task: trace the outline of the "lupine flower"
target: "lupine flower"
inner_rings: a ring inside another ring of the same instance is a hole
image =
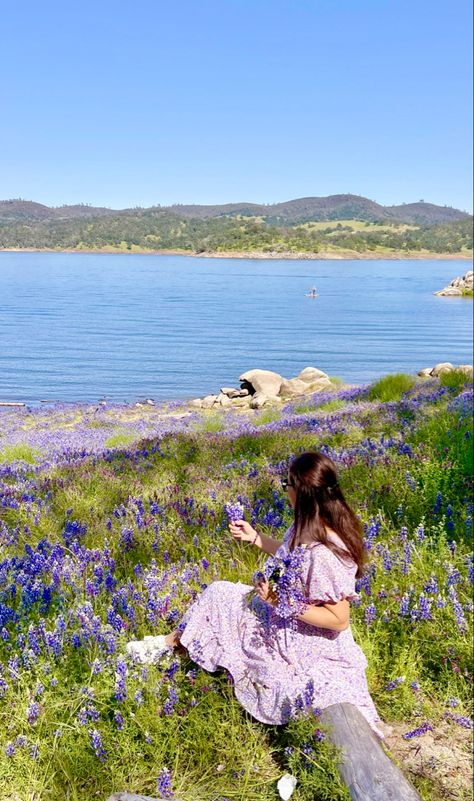
[[[430,722],[425,722],[423,725],[413,730],[403,734],[403,738],[409,740],[407,739],[412,739],[422,735],[428,732],[433,730],[433,727],[428,723]]]
[[[370,604],[365,608],[364,618],[366,625],[369,626],[376,620],[377,616],[376,608],[374,604]]]
[[[240,503],[236,502],[237,503],[226,503],[224,506],[224,510],[227,516],[229,521],[232,522],[236,520],[240,520],[244,518],[244,511],[243,507]]]
[[[165,767],[160,770],[157,779],[157,791],[160,798],[172,798],[173,796],[172,784],[170,771]]]
[[[89,729],[89,736],[91,744],[98,759],[102,762],[107,761],[107,754],[103,746],[101,736],[97,729]]]
[[[384,689],[391,691],[395,689],[401,684],[405,681],[405,676],[401,676],[389,682],[385,685]]]
[[[39,714],[40,710],[40,706],[36,701],[31,702],[26,711],[28,723],[33,726],[37,721]]]

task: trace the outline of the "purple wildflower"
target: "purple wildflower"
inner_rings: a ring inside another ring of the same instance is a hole
[[[367,626],[369,626],[376,620],[377,616],[376,608],[374,604],[369,604],[365,610],[364,616],[364,620]]]
[[[415,729],[404,734],[403,737],[405,739],[412,739],[422,735],[428,732],[433,730],[433,727],[428,723],[430,722],[425,722],[423,725]]]
[[[102,743],[101,735],[97,729],[89,729],[89,736],[91,744],[98,759],[102,762],[107,761],[107,755]]]
[[[242,504],[237,502],[233,503],[226,503],[224,506],[224,510],[228,518],[229,522],[234,522],[234,521],[243,519],[244,515],[244,510]]]
[[[160,798],[172,798],[173,794],[170,771],[164,766],[159,773],[157,779],[157,791]]]

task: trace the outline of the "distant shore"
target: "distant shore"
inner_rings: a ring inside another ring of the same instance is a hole
[[[169,255],[189,256],[199,258],[251,259],[258,260],[399,260],[473,260],[473,253],[460,252],[454,253],[437,253],[426,251],[357,251],[347,250],[310,252],[296,252],[228,251],[195,252],[187,250],[173,249],[151,250],[133,246],[130,250],[108,246],[101,248],[57,249],[43,248],[0,248],[0,252],[19,253],[65,253],[104,254]]]

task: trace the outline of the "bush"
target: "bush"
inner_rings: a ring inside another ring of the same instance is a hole
[[[416,383],[416,379],[414,376],[405,374],[394,374],[383,377],[372,385],[369,389],[368,396],[370,400],[377,400],[381,402],[389,402],[400,401],[403,395],[410,391]]]
[[[472,382],[472,376],[471,380],[462,370],[456,369],[445,372],[440,375],[440,382],[442,386],[455,389],[460,392],[467,382]]]

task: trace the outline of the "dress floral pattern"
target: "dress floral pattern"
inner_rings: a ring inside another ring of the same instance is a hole
[[[376,724],[380,720],[368,690],[365,673],[367,662],[363,653],[354,640],[350,627],[341,632],[315,627],[301,621],[278,618],[272,606],[250,595],[253,587],[239,582],[215,581],[204,590],[185,614],[181,626],[181,642],[195,662],[211,673],[222,667],[232,675],[236,697],[245,709],[259,721],[270,724],[283,724],[300,709],[307,707],[324,708],[334,703],[348,702],[357,706],[375,731],[382,736]],[[316,543],[305,548],[301,577],[307,601],[316,604],[356,599],[355,584],[356,564],[339,558],[326,546]],[[287,554],[292,531],[290,526],[276,555],[281,556]],[[342,542],[334,534],[334,540],[343,548]]]

